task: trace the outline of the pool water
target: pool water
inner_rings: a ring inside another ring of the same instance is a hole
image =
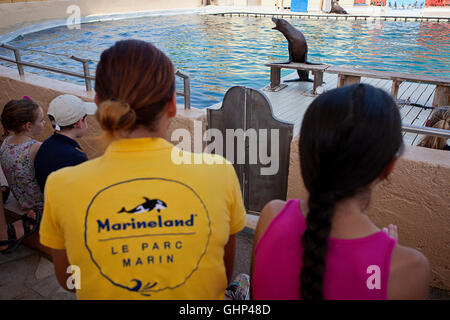
[[[65,27],[58,27],[26,35],[11,41],[10,45],[60,54],[69,56],[73,55],[98,61],[102,51],[119,40],[133,38],[150,41],[165,52],[179,69],[191,76],[191,102],[193,107],[203,108],[220,101],[229,88],[236,85],[243,85],[260,89],[269,83],[270,69],[263,64],[273,60],[288,60],[287,42],[282,34],[271,28],[275,26],[270,18],[242,17],[226,17],[207,15],[175,15],[83,24],[80,29],[70,30]],[[287,20],[303,32],[308,42],[309,51],[308,60],[333,65],[344,65],[386,71],[393,71],[450,77],[450,23],[380,21],[376,22],[364,21],[306,20],[294,18]],[[66,58],[28,51],[23,51],[23,60],[82,72],[82,64]],[[25,68],[30,71],[48,75],[53,78],[70,81],[83,85],[85,80],[42,71]],[[96,62],[91,62],[91,74],[95,73]],[[177,79],[177,88],[182,89],[182,81]],[[0,54],[12,56],[8,51],[0,50]],[[284,70],[282,76],[293,71]],[[184,100],[180,96],[179,104]]]

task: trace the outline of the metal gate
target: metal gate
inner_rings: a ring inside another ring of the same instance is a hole
[[[293,124],[281,121],[274,118],[271,105],[265,94],[259,90],[237,86],[229,89],[223,100],[222,107],[217,110],[208,109],[208,118],[209,128],[217,129],[223,134],[223,156],[233,163],[241,186],[245,207],[249,213],[259,213],[267,202],[274,199],[286,199],[289,166],[290,148],[293,132]],[[227,150],[226,145],[234,145]]]

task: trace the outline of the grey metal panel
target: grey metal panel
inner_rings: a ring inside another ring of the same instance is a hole
[[[263,168],[269,169],[269,167],[276,168],[274,163],[267,165],[262,164],[258,155],[258,164],[249,164],[246,168],[247,176],[249,177],[245,202],[249,210],[260,212],[266,203],[274,199],[286,200],[289,167],[290,149],[294,125],[274,118],[271,105],[265,94],[261,91],[254,89],[247,89],[247,127],[256,129],[259,133],[258,138],[258,153],[260,153],[261,138],[264,138],[264,132],[260,129],[267,129],[266,138],[267,136],[267,155],[276,154],[276,150],[271,149],[272,139],[271,130],[278,130],[278,141],[274,141],[274,148],[278,149],[278,157],[276,157],[278,162],[278,170],[275,174],[267,175],[260,174]]]
[[[231,159],[231,156],[226,154],[226,129],[236,129],[245,127],[245,88],[236,86],[229,89],[225,95],[223,100],[222,107],[217,110],[212,110],[208,109],[208,118],[209,128],[214,128],[218,129],[222,132],[224,139],[223,144],[224,148],[222,156],[223,156],[233,163],[235,169],[242,189],[244,182],[243,178],[244,176],[244,164],[237,164],[237,145],[235,142],[234,155]]]
[[[208,110],[208,117],[209,127],[219,129],[223,135],[224,156],[233,163],[240,182],[244,201],[247,210],[259,212],[268,201],[275,199],[286,199],[290,149],[294,125],[274,118],[271,105],[266,95],[260,90],[242,87],[232,87],[226,92],[221,109],[215,110]],[[226,155],[226,129],[241,129],[245,131],[250,129],[257,136],[256,145],[249,146],[250,137],[241,139],[240,143],[245,143],[245,164],[238,164],[238,141],[235,137],[234,150],[234,156]],[[278,166],[278,171],[271,175],[262,175],[261,170],[273,166],[273,162],[267,165],[261,163],[260,154],[261,138],[266,141],[267,150],[261,153],[271,156],[277,149],[279,155],[276,159]],[[275,150],[271,150],[271,133],[274,129],[278,130],[278,141],[274,141]],[[256,156],[257,163],[250,163],[251,158]],[[266,132],[260,130],[266,128]]]

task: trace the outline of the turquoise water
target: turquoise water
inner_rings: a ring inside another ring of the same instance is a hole
[[[152,42],[169,56],[178,68],[190,75],[192,103],[194,107],[203,108],[220,101],[228,88],[235,85],[243,85],[255,88],[261,88],[269,83],[269,68],[263,65],[272,60],[288,60],[287,42],[280,32],[271,29],[274,25],[270,18],[240,17],[227,17],[203,15],[176,15],[94,23],[82,25],[80,30],[70,30],[65,27],[54,28],[26,35],[8,43],[15,46],[66,55],[71,55],[98,60],[102,51],[118,40],[134,38]],[[347,65],[379,70],[394,71],[450,77],[450,23],[381,21],[377,23],[362,21],[306,20],[293,18],[288,20],[305,34],[309,48],[308,60],[335,65]],[[81,64],[69,59],[25,51],[22,60],[35,62],[82,72]],[[51,77],[84,85],[84,80],[50,73]],[[95,73],[95,62],[91,62],[91,73]],[[12,55],[1,49],[0,55]],[[43,71],[36,71],[29,68],[25,70],[48,74]],[[177,80],[178,88],[182,88],[182,82]],[[293,71],[285,70],[283,76]]]

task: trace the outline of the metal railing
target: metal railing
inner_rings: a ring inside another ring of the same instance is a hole
[[[433,128],[421,126],[407,125],[403,125],[402,127],[402,131],[419,134],[433,136],[449,139],[450,139],[450,130],[448,130]]]
[[[444,16],[405,16],[399,15],[395,16],[391,15],[379,15],[357,14],[349,14],[345,15],[339,14],[324,14],[308,13],[282,12],[273,13],[269,12],[253,12],[237,11],[235,12],[226,12],[212,13],[213,15],[228,16],[267,17],[272,17],[272,16],[284,18],[293,18],[317,20],[327,19],[340,20],[360,20],[371,21],[375,20],[394,21],[414,21],[427,22],[431,21],[436,22],[450,22],[450,17]]]
[[[82,63],[83,67],[83,73],[79,73],[58,68],[52,67],[30,62],[26,62],[22,60],[21,55],[21,49],[5,44],[1,44],[0,47],[13,51],[15,59],[11,59],[0,55],[0,60],[6,61],[11,63],[16,64],[20,76],[25,77],[24,66],[31,67],[52,72],[75,77],[85,79],[85,86],[87,91],[92,91],[92,85],[91,81],[95,80],[95,76],[90,75],[89,63],[90,61],[95,62],[94,60],[80,58],[72,55],[70,58],[71,59]],[[191,108],[190,97],[190,79],[189,75],[177,69],[175,75],[183,79],[184,85],[183,91],[177,91],[176,94],[184,97],[184,106],[185,110],[189,110]]]

